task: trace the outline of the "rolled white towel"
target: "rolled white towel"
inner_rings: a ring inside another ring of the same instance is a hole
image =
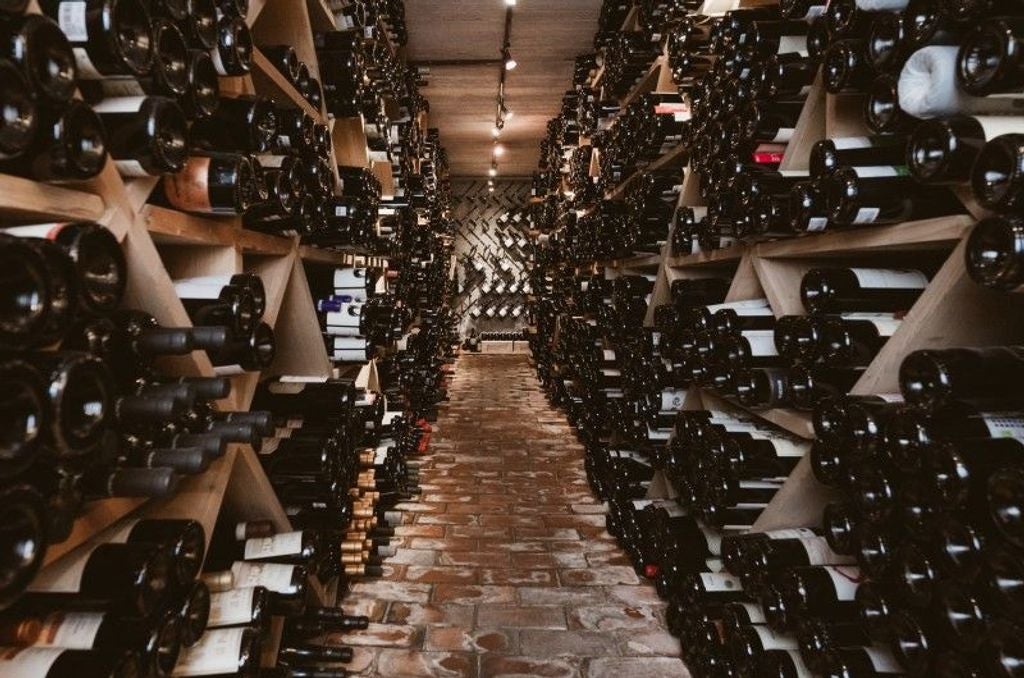
[[[858,9],[866,11],[878,11],[897,12],[902,11],[909,5],[908,0],[854,0]]]
[[[1019,111],[1020,107],[1013,98],[993,97],[974,97],[959,89],[956,75],[958,46],[933,45],[925,47],[913,53],[904,65],[898,81],[899,105],[909,115],[924,119],[946,116],[958,113],[1005,113]]]

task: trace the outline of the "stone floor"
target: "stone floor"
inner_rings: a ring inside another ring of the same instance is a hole
[[[344,636],[339,641],[356,647],[356,658],[348,668],[366,675],[393,678],[408,676],[557,676],[639,678],[688,675],[679,657],[679,642],[664,630],[664,607],[651,586],[640,581],[625,556],[604,529],[604,509],[590,494],[583,471],[582,450],[561,413],[548,404],[525,355],[465,355],[460,360],[450,389],[450,402],[443,406],[421,474],[422,496],[417,503],[406,504],[406,524],[398,529],[400,547],[384,579],[356,584],[341,605],[350,611],[369,615],[374,622],[368,631]]]

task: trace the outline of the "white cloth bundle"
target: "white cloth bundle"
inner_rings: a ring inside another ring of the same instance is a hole
[[[959,88],[956,75],[958,46],[926,46],[913,53],[904,65],[898,81],[899,105],[909,115],[924,119],[947,116],[957,113],[972,114],[992,113],[996,114],[1020,111],[1013,98],[995,97],[977,97],[967,94]]]

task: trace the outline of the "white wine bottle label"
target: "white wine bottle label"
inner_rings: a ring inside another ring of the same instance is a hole
[[[823,569],[832,580],[838,600],[853,600],[859,584],[860,573],[859,569],[852,567],[830,566],[824,566]]]
[[[608,350],[606,349],[602,351],[603,360],[607,362],[612,362],[616,360],[616,354],[614,350]]]
[[[795,128],[780,127],[774,137],[770,141],[774,143],[788,143],[792,138]]]
[[[738,603],[745,611],[750,623],[753,624],[763,624],[767,623],[763,609],[760,605],[752,603]]]
[[[724,561],[719,558],[707,558],[705,561],[705,566],[708,572],[715,573],[720,573],[725,571]]]
[[[902,319],[898,318],[893,314],[885,313],[845,313],[840,315],[843,319],[857,321],[866,321],[874,324],[880,336],[888,337],[893,335],[902,323]]]
[[[5,678],[43,678],[47,675],[55,662],[66,649],[53,647],[11,647],[0,649],[0,674]]]
[[[727,573],[700,573],[699,575],[705,591],[709,592],[723,592],[742,591],[743,587],[739,578]]]
[[[664,389],[661,393],[661,403],[660,407],[661,411],[676,411],[681,408],[688,392],[684,389]]]
[[[929,283],[928,278],[921,271],[910,269],[896,269],[862,268],[856,267],[849,269],[854,275],[862,288],[914,289],[925,289]]]
[[[190,647],[182,649],[171,676],[203,676],[225,674],[234,674],[238,672],[242,645],[246,628],[212,629],[203,634],[197,643]]]
[[[25,237],[47,239],[54,240],[67,224],[65,223],[47,223],[41,224],[2,228],[0,231],[16,237]]]
[[[834,146],[838,150],[845,150],[863,148],[868,148],[874,145],[869,137],[856,136],[851,137],[843,137],[835,138],[831,140]]]
[[[332,362],[357,363],[369,362],[369,358],[366,350],[351,349],[343,350],[335,349],[331,355]]]
[[[182,299],[218,299],[223,288],[223,285],[216,283],[209,283],[202,279],[189,279],[187,280],[174,281],[174,286],[177,296]]]
[[[245,587],[217,593],[212,593],[210,597],[210,609],[207,627],[212,628],[250,624],[252,620],[253,603],[256,589],[252,587]]]
[[[809,565],[853,564],[856,560],[851,556],[843,556],[834,552],[828,544],[824,537],[817,536],[813,537],[803,538],[799,540],[807,555]]]
[[[982,414],[982,418],[991,438],[1012,438],[1020,440],[1024,440],[1024,417],[1021,413],[1009,412],[991,412]]]
[[[359,327],[362,311],[362,306],[358,304],[344,304],[341,311],[326,313],[325,323],[329,326],[334,327]]]
[[[883,178],[892,177],[909,176],[909,170],[904,166],[893,166],[883,165],[881,166],[869,166],[855,167],[851,168],[858,178]]]
[[[742,480],[737,483],[738,488],[742,490],[744,489],[755,490],[776,490],[780,488],[781,484],[773,482],[761,481]]]
[[[106,113],[137,113],[142,107],[147,98],[146,96],[129,96],[103,99],[93,106],[94,111],[101,114]]]
[[[248,539],[245,544],[243,557],[247,560],[258,560],[283,556],[296,555],[300,554],[302,550],[302,540],[303,534],[300,530],[276,535],[269,537]]]
[[[878,218],[881,212],[879,208],[875,207],[864,207],[858,209],[853,219],[853,224],[867,224],[874,223]]]
[[[647,426],[647,439],[651,441],[666,441],[671,438],[673,431],[672,429],[660,429]]]
[[[804,56],[808,56],[807,41],[806,35],[785,35],[780,37],[779,43],[778,54],[798,53]]]
[[[889,649],[879,644],[874,645],[861,648],[865,655],[869,660],[875,671],[880,674],[893,674],[902,675],[904,671],[902,666]]]
[[[69,649],[88,650],[92,649],[98,632],[105,617],[105,613],[99,612],[58,612],[46,616],[42,621],[42,630],[35,643],[36,646],[55,647]]]
[[[751,627],[757,635],[765,651],[771,650],[798,649],[798,644],[795,637],[790,634],[784,634],[776,632],[766,625],[755,625]]]
[[[720,310],[731,309],[739,312],[746,309],[763,309],[768,307],[768,299],[756,299],[750,300],[731,302],[706,306],[708,312],[714,314]]]
[[[616,377],[621,377],[621,370],[615,369],[610,369],[606,368],[600,370],[603,376],[615,378]]]
[[[817,536],[813,530],[809,528],[787,528],[784,529],[768,531],[761,533],[769,539],[801,539],[812,538]]]
[[[748,343],[750,348],[750,355],[753,357],[760,357],[777,356],[778,354],[774,340],[774,330],[748,330],[741,333]]]
[[[67,0],[60,3],[58,10],[58,24],[70,42],[75,43],[83,43],[89,40],[86,17],[87,2],[83,0]]]
[[[289,375],[287,376],[281,376],[277,379],[279,383],[299,384],[305,384],[326,383],[330,380],[328,376]],[[301,427],[301,419],[300,422],[299,426]]]
[[[235,585],[240,588],[262,586],[272,591],[284,594],[290,594],[295,592],[295,586],[292,582],[295,566],[283,564],[237,561],[232,564],[231,570],[235,578]]]
[[[772,443],[775,449],[776,456],[782,458],[802,458],[806,454],[810,447],[810,442],[800,442],[787,438],[780,437],[772,440]]]
[[[820,232],[826,230],[828,223],[828,217],[811,217],[808,220],[806,231],[811,232]]]
[[[84,80],[100,80],[105,77],[94,65],[84,47],[73,47],[72,51],[75,59],[78,76]]]
[[[333,283],[335,288],[354,288],[365,289],[366,283],[366,269],[358,268],[341,268],[334,271]]]
[[[1024,129],[1024,117],[1018,116],[976,116],[976,120],[981,124],[987,141],[1001,135],[1013,133],[1020,133],[1021,129]]]

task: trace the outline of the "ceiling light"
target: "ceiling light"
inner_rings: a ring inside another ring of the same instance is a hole
[[[500,157],[505,154],[505,149],[503,145],[499,144],[495,144],[493,149],[494,157]]]
[[[517,4],[517,0],[505,0],[505,5],[511,7],[516,5]]]
[[[511,120],[514,116],[514,112],[506,107],[503,107],[503,115],[506,120]]]
[[[512,71],[518,66],[518,62],[513,58],[510,52],[506,51],[504,55],[504,66],[507,71]]]
[[[492,165],[488,172],[489,176],[492,177],[496,177],[498,172],[496,165]]]
[[[496,139],[500,137],[501,133],[501,129],[499,126],[495,125],[492,129],[492,136]]]

